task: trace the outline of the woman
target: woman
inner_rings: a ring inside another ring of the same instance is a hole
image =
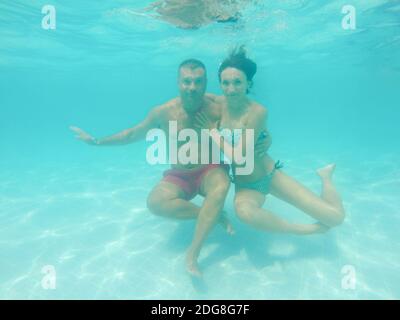
[[[321,198],[282,171],[280,162],[274,162],[270,156],[266,154],[262,157],[254,157],[254,169],[250,175],[236,175],[238,165],[233,157],[231,159],[232,163],[233,181],[235,185],[235,207],[238,217],[244,222],[258,229],[273,232],[283,232],[303,235],[308,234],[323,232],[342,223],[345,215],[341,199],[332,182],[332,174],[335,168],[334,163],[316,171],[322,181],[322,191]],[[224,95],[221,99],[222,108],[221,123],[213,123],[203,114],[199,114],[197,118],[197,124],[199,128],[216,128],[220,130],[211,130],[210,136],[227,156],[234,154],[236,148],[246,150],[246,130],[241,130],[241,135],[225,136],[221,133],[228,131],[221,129],[228,128],[230,133],[234,129],[253,129],[254,137],[258,137],[266,129],[267,109],[256,102],[249,99],[247,95],[252,85],[252,80],[257,70],[256,64],[251,60],[247,58],[244,48],[240,46],[239,50],[234,50],[219,68],[219,80]],[[314,224],[296,224],[287,222],[268,210],[262,208],[266,198],[269,193],[301,210],[318,221]]]

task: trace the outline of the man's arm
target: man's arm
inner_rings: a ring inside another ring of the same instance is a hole
[[[218,123],[221,119],[222,105],[222,99],[221,97],[211,93],[206,93],[205,96],[208,102],[207,104],[207,108],[204,110],[206,115],[213,121],[218,121]]]
[[[162,118],[162,111],[161,106],[150,111],[146,118],[141,122],[135,126],[131,128],[124,130],[119,133],[100,139],[96,139],[81,129],[76,127],[71,127],[69,128],[77,134],[77,138],[91,145],[102,146],[107,146],[124,145],[139,141],[145,138],[147,133],[150,129],[157,128],[161,124]]]

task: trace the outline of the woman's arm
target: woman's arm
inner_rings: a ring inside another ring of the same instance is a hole
[[[235,154],[240,154],[238,155],[246,154],[247,150],[247,134],[249,129],[254,134],[253,139],[250,140],[254,147],[254,141],[256,141],[260,135],[263,130],[265,130],[266,122],[267,112],[265,108],[260,109],[252,113],[252,115],[249,119],[248,126],[247,128],[242,128],[242,133],[237,143],[233,147],[230,143],[226,142],[224,138],[217,129],[218,126],[216,122],[211,121],[205,114],[199,114],[197,117],[197,127],[201,129],[210,129],[210,136],[213,141],[220,149],[224,153],[226,157],[230,159],[232,163],[236,164],[235,159]]]

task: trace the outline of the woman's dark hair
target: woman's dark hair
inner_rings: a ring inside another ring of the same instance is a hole
[[[247,80],[251,82],[253,78],[257,71],[257,64],[253,61],[247,57],[245,48],[242,44],[242,46],[236,48],[231,51],[228,57],[224,60],[220,66],[218,71],[219,81],[221,81],[221,74],[225,69],[230,67],[235,68],[242,71],[247,76]]]

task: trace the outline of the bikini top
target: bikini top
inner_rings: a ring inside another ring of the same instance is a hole
[[[237,144],[242,135],[242,129],[232,129],[220,127],[218,130],[220,134],[225,140],[228,143],[232,146],[235,147]],[[221,159],[224,163],[228,163],[231,164],[231,160],[225,156],[225,155],[221,149]],[[267,135],[266,131],[263,130],[260,134],[258,139],[259,139],[265,138]]]
[[[219,128],[219,130],[218,130],[221,136],[230,144],[234,146],[236,146],[239,140],[242,135],[242,130],[240,129],[234,129],[232,130],[228,128]]]

